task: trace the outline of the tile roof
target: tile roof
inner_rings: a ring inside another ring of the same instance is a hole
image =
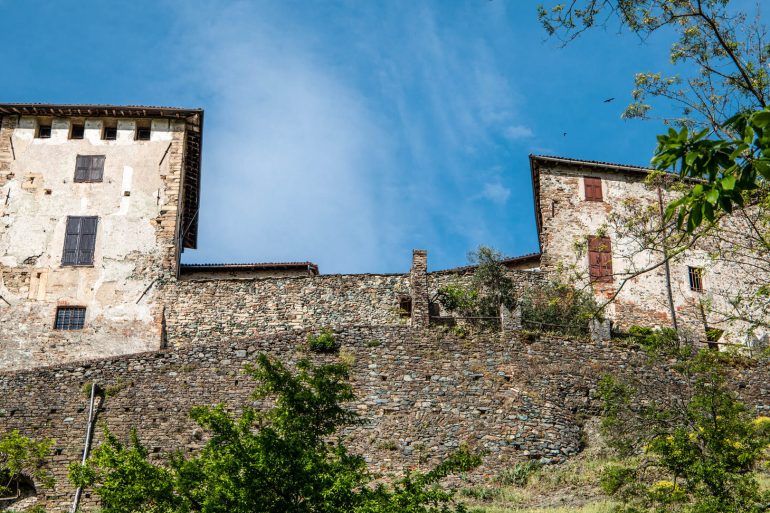
[[[307,270],[316,275],[319,274],[318,266],[314,263],[307,261],[305,262],[271,262],[249,263],[216,263],[194,264],[181,264],[181,270],[196,271],[247,271],[270,270]]]

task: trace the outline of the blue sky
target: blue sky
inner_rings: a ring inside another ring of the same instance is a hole
[[[635,71],[666,71],[668,42],[663,35],[645,43],[613,29],[589,33],[565,48],[546,38],[536,19],[537,2],[528,0],[280,2],[116,1],[29,2],[0,0],[4,73],[0,85],[0,102],[145,104],[199,107],[206,109],[199,250],[184,252],[185,262],[315,261],[323,272],[400,272],[408,269],[412,248],[427,248],[432,270],[466,264],[466,252],[486,243],[511,256],[537,251],[528,155],[537,153],[647,165],[660,123],[620,120],[620,114],[629,100]]]

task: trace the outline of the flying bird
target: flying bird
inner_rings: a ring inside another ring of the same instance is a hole
[[[606,99],[602,102],[607,103],[612,102],[615,98],[613,97],[611,98]]]
[[[567,134],[567,132],[565,132],[564,131],[563,136],[566,136]]]

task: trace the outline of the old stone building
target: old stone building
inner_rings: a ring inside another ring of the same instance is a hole
[[[663,208],[678,195],[675,187],[657,187],[646,183],[651,170],[641,167],[565,158],[532,155],[530,161],[535,204],[535,214],[541,252],[541,272],[557,274],[579,286],[591,287],[601,305],[607,303],[606,315],[617,329],[626,329],[632,325],[672,327],[674,317],[678,328],[702,340],[706,340],[706,331],[713,328],[711,338],[722,343],[747,344],[767,343],[768,312],[759,304],[753,304],[740,311],[735,298],[755,296],[762,283],[770,283],[770,278],[751,262],[755,255],[749,253],[738,255],[732,249],[748,244],[749,227],[741,225],[748,216],[733,216],[722,224],[719,235],[701,238],[687,250],[673,256],[666,266],[662,247],[649,237],[662,220]],[[724,245],[731,237],[735,243],[729,249]]]
[[[163,338],[162,305],[158,302],[153,283],[179,274],[180,251],[196,245],[198,200],[203,114],[202,110],[148,107],[4,104],[0,106],[0,308],[0,368],[14,368],[158,349]]]
[[[410,272],[391,274],[322,275],[312,262],[180,265],[181,251],[196,247],[203,110],[154,107],[0,104],[0,369],[13,370],[205,343],[223,343],[274,334],[323,328],[394,327],[430,325],[431,300],[440,286],[467,279],[474,268],[428,272],[425,251],[415,251]],[[670,199],[670,192],[659,193],[643,183],[650,170],[636,167],[553,157],[530,157],[540,252],[504,261],[521,291],[555,274],[594,291],[600,301],[613,300],[605,310],[615,329],[624,329],[633,324],[667,326],[676,315],[679,325],[703,340],[706,326],[725,330],[723,341],[747,343],[765,335],[736,319],[714,313],[729,309],[731,292],[751,280],[732,264],[712,261],[708,247],[701,246],[638,276],[634,273],[654,261],[654,254],[634,250],[634,241],[613,228],[611,218],[634,202],[649,207]]]

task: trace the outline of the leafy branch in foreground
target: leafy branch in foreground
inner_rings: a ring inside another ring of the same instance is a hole
[[[373,486],[363,458],[348,451],[339,435],[340,429],[362,423],[356,413],[344,405],[354,398],[347,366],[340,364],[314,365],[306,360],[299,361],[294,373],[278,361],[261,354],[255,365],[247,367],[246,373],[258,382],[253,398],[257,400],[270,399],[274,405],[266,410],[246,406],[240,415],[232,415],[223,405],[193,408],[191,417],[210,434],[200,453],[186,458],[179,452],[163,467],[149,461],[147,452],[134,433],[127,447],[108,432],[103,444],[97,448],[85,466],[71,465],[70,477],[74,484],[93,487],[104,513],[182,513],[199,511],[208,513],[287,512],[350,512],[373,513],[402,511],[420,513],[464,511],[462,505],[453,504],[453,494],[437,485],[440,479],[452,472],[469,470],[480,463],[479,457],[462,448],[430,473],[411,472],[393,484]]]

